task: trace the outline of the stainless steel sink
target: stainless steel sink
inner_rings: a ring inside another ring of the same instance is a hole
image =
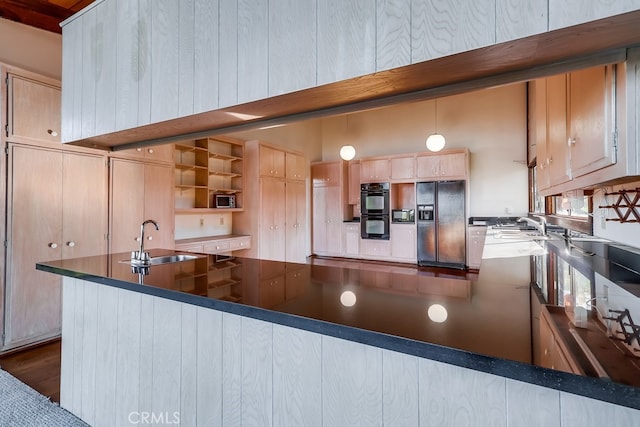
[[[150,257],[151,265],[165,264],[185,261],[196,259],[202,256],[187,254],[176,254],[172,255],[154,257]]]
[[[183,254],[174,254],[170,255],[151,257],[149,260],[149,264],[146,266],[153,265],[159,265],[187,261],[201,258],[205,255]],[[125,263],[135,265],[135,263],[130,260],[122,260],[121,263]]]

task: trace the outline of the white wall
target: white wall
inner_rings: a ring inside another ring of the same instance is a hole
[[[62,36],[58,34],[38,29],[8,20],[0,18],[0,55],[0,62],[18,67],[60,80],[62,69]]]
[[[514,216],[524,214],[528,211],[528,174],[526,164],[526,84],[516,84],[437,99],[437,131],[447,138],[447,148],[469,147],[470,152],[470,216]],[[411,103],[343,116],[324,119],[322,129],[322,160],[336,160],[341,146],[347,143],[356,146],[356,159],[362,157],[426,151],[424,143],[427,136],[435,130],[435,100]]]
[[[291,150],[299,151],[304,153],[308,161],[320,160],[322,155],[322,129],[320,120],[308,120],[291,124],[291,125],[252,131],[234,133],[228,135],[245,140],[249,140],[258,139],[270,143],[279,145]]]

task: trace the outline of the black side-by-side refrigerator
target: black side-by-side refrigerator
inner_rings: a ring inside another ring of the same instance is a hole
[[[437,266],[461,269],[466,269],[466,236],[465,181],[439,181],[435,182],[420,182],[416,184],[417,222],[417,250],[418,266]]]

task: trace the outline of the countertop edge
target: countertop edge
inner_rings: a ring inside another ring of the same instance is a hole
[[[81,273],[48,265],[44,263],[36,263],[36,269],[41,271],[159,297],[179,302],[226,312],[321,334],[448,364],[578,395],[618,405],[640,410],[640,388],[629,386],[600,379],[552,370],[524,363],[487,356],[444,346],[328,322],[246,305],[226,301],[200,297],[195,295],[94,275]]]

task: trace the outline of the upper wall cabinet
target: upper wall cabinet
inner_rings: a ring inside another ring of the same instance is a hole
[[[382,158],[380,159],[371,159],[361,160],[360,165],[360,176],[361,182],[381,182],[388,181],[390,176],[390,162],[388,158]]]
[[[445,180],[458,179],[463,180],[467,179],[469,168],[469,156],[468,149],[457,149],[455,150],[448,150],[445,152],[430,154],[422,154],[416,157],[416,177],[422,180]]]
[[[544,194],[552,194],[579,188],[584,188],[636,173],[637,167],[627,168],[628,144],[635,142],[624,137],[626,118],[629,113],[625,105],[626,64],[613,65],[594,67],[530,82],[529,95],[530,121],[530,139],[535,138],[537,165],[537,185],[540,190],[546,190]]]
[[[38,80],[9,72],[7,76],[8,94],[8,119],[6,133],[7,139],[13,142],[18,142],[22,140],[56,142],[60,142],[60,98],[60,87],[53,82],[42,78]]]
[[[569,128],[567,141],[571,154],[570,166],[573,177],[580,176],[615,163],[616,159],[615,146],[617,142],[616,137],[615,122],[616,118],[614,77],[615,71],[615,65],[605,67],[595,67],[570,73],[568,77],[568,98],[567,107]]]

